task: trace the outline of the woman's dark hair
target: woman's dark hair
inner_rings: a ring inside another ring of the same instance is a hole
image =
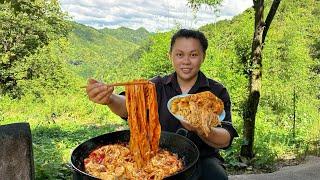
[[[197,39],[199,40],[202,47],[203,53],[207,53],[206,52],[208,45],[208,41],[204,34],[202,32],[195,30],[183,29],[181,29],[175,33],[172,37],[171,39],[170,52],[172,52],[172,49],[175,43],[177,38],[192,38]]]

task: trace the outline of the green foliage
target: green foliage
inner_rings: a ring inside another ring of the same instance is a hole
[[[22,91],[27,94],[30,93],[35,94],[39,97],[47,93],[53,94],[58,91],[66,94],[71,93],[76,91],[76,87],[81,85],[78,83],[81,79],[76,73],[69,70],[67,65],[66,56],[65,50],[68,43],[66,39],[60,39],[57,41],[52,41],[49,45],[44,48],[40,49],[36,55],[32,55],[26,59],[26,64],[34,70],[32,74],[32,78],[26,81],[18,81],[18,84]],[[21,76],[22,78],[25,74],[17,74],[17,77]]]
[[[151,39],[153,45],[151,46],[149,51],[147,53],[143,54],[141,58],[139,60],[139,65],[141,69],[141,75],[139,75],[149,79],[155,76],[168,74],[169,73],[173,71],[173,69],[170,61],[168,57],[169,50],[170,40],[172,33],[173,32],[169,32],[165,33],[158,33],[152,36]]]
[[[143,44],[144,41],[148,40],[150,34],[146,29],[142,28],[138,28],[137,30],[133,30],[129,28],[123,27],[119,27],[121,28],[113,29],[105,28],[100,31],[111,36],[112,36],[120,40],[128,41],[132,43],[139,44]]]
[[[0,22],[1,26],[0,35],[1,42],[0,49],[0,80],[1,84],[0,89],[0,94],[10,93],[14,97],[18,97],[21,95],[20,88],[17,81],[19,80],[24,81],[33,78],[33,74],[38,72],[31,66],[27,66],[26,59],[27,57],[36,53],[42,47],[48,45],[50,40],[65,36],[68,31],[68,26],[66,25],[64,20],[65,16],[61,11],[58,2],[54,0],[50,1],[37,0],[35,1],[20,1],[12,3],[6,3],[0,4]]]
[[[214,7],[215,7],[221,4],[222,2],[222,0],[188,0],[188,3],[193,9],[198,10],[201,5],[208,5]]]
[[[83,78],[86,79],[92,77],[107,82],[114,81],[118,74],[120,69],[127,64],[126,60],[139,48],[138,44],[133,43],[124,39],[118,39],[110,33],[106,33],[107,29],[98,30],[82,25],[76,23],[72,23],[73,31],[69,34],[69,38],[70,46],[68,46],[67,60],[69,63],[69,67]],[[127,35],[123,33],[123,37],[127,37]],[[128,31],[128,36],[132,32]]]

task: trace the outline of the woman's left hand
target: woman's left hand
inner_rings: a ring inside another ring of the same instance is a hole
[[[191,131],[195,132],[199,135],[204,135],[204,132],[202,132],[201,128],[198,128],[193,126],[189,123],[184,121],[180,121],[182,126],[189,131]]]

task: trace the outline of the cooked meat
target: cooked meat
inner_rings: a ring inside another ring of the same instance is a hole
[[[220,122],[217,116],[222,113],[224,108],[224,105],[222,101],[212,93],[208,91],[199,93],[190,95],[191,96],[182,97],[174,99],[171,104],[171,110],[174,114],[182,116],[186,121],[196,128],[200,128],[207,137],[210,132],[211,128],[220,125]]]
[[[182,161],[179,159],[177,155],[165,150],[160,149],[157,154],[150,159],[143,168],[139,168],[134,160],[134,155],[130,151],[128,144],[115,144],[111,145],[106,145],[99,148],[90,153],[89,157],[85,159],[85,168],[86,172],[95,176],[99,178],[108,180],[111,179],[128,179],[133,180],[140,179],[147,180],[151,179],[156,180],[160,180],[182,169],[183,167]]]

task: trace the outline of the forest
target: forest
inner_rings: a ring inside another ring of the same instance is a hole
[[[105,82],[119,82],[142,78],[146,79],[171,73],[173,69],[167,55],[171,36],[179,27],[167,32],[148,32],[144,27],[135,30],[124,27],[116,29],[96,29],[77,23],[60,9],[59,2],[55,0],[47,1],[36,0],[16,3],[20,1],[0,1],[0,84],[0,125],[27,121],[31,126],[36,179],[70,179],[71,171],[66,165],[70,160],[71,151],[79,144],[93,137],[117,130],[128,129],[127,122],[116,116],[107,107],[90,102],[84,89],[80,87],[86,84],[89,77]],[[243,111],[247,94],[249,63],[254,23],[254,11],[252,7],[230,20],[224,20],[198,28],[207,36],[209,43],[206,59],[201,69],[207,76],[220,82],[229,90],[232,102],[232,121],[240,136],[234,140],[232,147],[222,152],[229,172],[235,174],[246,171],[273,172],[277,162],[289,159],[300,159],[309,154],[320,155],[320,11],[320,0],[300,0],[298,1],[282,1],[271,25],[263,49],[262,87],[255,125],[254,156],[245,168],[239,158],[241,145],[245,143],[242,137],[243,121]],[[124,88],[116,87],[115,92],[121,92]],[[266,6],[270,7],[270,1],[266,1]]]

